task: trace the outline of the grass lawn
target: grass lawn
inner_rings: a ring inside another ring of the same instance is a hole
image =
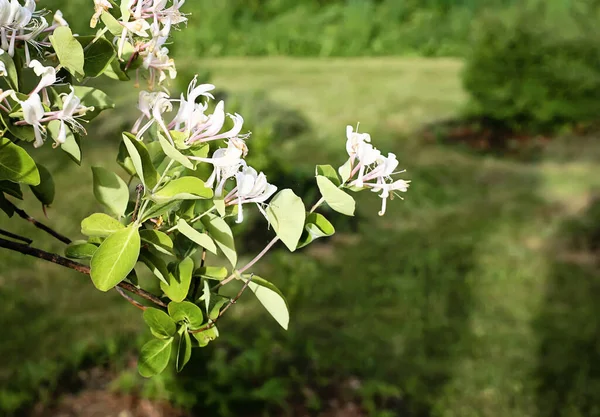
[[[598,225],[589,210],[595,190],[600,187],[600,146],[594,138],[562,138],[553,142],[535,164],[484,156],[436,144],[424,144],[410,134],[425,123],[458,116],[467,97],[460,87],[460,62],[453,60],[387,58],[334,60],[265,58],[257,59],[218,59],[198,65],[211,72],[211,82],[235,94],[264,89],[272,100],[306,114],[315,134],[297,146],[311,146],[311,162],[323,163],[329,155],[340,162],[343,158],[346,125],[361,121],[361,130],[372,132],[374,144],[384,151],[394,151],[413,183],[405,201],[392,201],[385,217],[377,217],[380,199],[374,194],[358,195],[359,232],[336,235],[329,245],[317,244],[293,258],[278,251],[259,270],[278,283],[289,297],[293,317],[292,330],[284,343],[304,343],[316,351],[309,359],[317,365],[359,378],[367,407],[369,394],[402,398],[389,407],[405,407],[416,415],[505,417],[539,415],[537,409],[551,403],[554,410],[583,409],[591,397],[579,389],[597,378],[589,369],[595,358],[580,346],[593,346],[598,337],[597,314],[593,296],[597,291],[588,246],[571,243],[587,239],[587,231]],[[115,334],[125,337],[141,325],[138,312],[115,296],[97,293],[85,279],[45,264],[25,262],[19,255],[2,253],[0,257],[0,327],[3,331],[0,356],[12,358],[0,368],[0,387],[4,378],[43,378],[54,375],[76,351],[81,356],[92,345],[112,343]],[[68,189],[49,211],[49,222],[73,237],[78,235],[69,218],[80,219],[97,208],[91,193],[91,166],[115,149],[92,135],[83,168],[65,163],[58,151],[47,152],[47,161],[59,187]],[[279,330],[252,301],[232,309],[230,323],[238,316],[248,328],[254,322],[281,338]],[[58,246],[16,219],[0,218],[0,228],[34,235],[37,246],[59,250]],[[69,187],[73,175],[86,177],[88,185],[80,189]],[[291,163],[306,164],[300,151],[284,157]],[[592,321],[577,337],[567,329]],[[556,364],[564,357],[582,359],[562,368]],[[30,200],[26,205],[34,216],[44,216]],[[102,137],[115,121],[104,117]],[[12,399],[0,388],[0,405]],[[585,227],[574,227],[572,218],[581,218]]]

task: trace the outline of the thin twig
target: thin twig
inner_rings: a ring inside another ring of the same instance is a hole
[[[222,317],[225,313],[231,306],[237,302],[244,292],[248,287],[253,277],[253,274],[251,274],[248,280],[246,280],[243,286],[235,297],[221,310],[219,314],[215,320],[211,320],[208,324],[204,326],[199,329],[194,330],[190,330],[189,333],[199,333],[208,330],[216,325],[217,320]]]
[[[147,307],[141,304],[128,295],[127,295],[123,289],[119,287],[115,287],[115,290],[125,299],[131,304],[143,311],[147,309]]]
[[[132,222],[134,222],[137,220],[137,216],[141,197],[142,192],[144,191],[144,187],[143,184],[138,184],[136,187],[137,196],[134,211],[132,217]]]
[[[29,244],[33,243],[33,240],[29,239],[29,238],[12,233],[4,230],[0,229],[0,235],[3,235],[13,239],[22,241],[29,245]]]
[[[33,224],[37,228],[49,234],[55,238],[66,244],[70,244],[72,241],[67,237],[55,231],[51,228],[42,223],[39,222],[29,215],[23,210],[14,205],[12,202],[8,201],[8,204],[10,204],[16,213],[22,218]]]
[[[27,255],[48,261],[64,267],[72,269],[86,275],[90,275],[90,267],[70,260],[55,254],[51,253],[23,244],[7,240],[0,238],[0,248],[4,248]],[[151,302],[163,308],[167,308],[167,304],[157,297],[150,293],[127,282],[121,281],[117,286]]]

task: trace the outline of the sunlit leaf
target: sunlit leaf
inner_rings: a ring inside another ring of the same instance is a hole
[[[13,182],[17,182],[35,186],[40,184],[40,175],[34,161],[23,148],[14,144],[7,137],[0,137],[0,180],[8,180]]]
[[[150,229],[140,230],[140,235],[142,242],[150,244],[153,248],[162,253],[168,255],[173,255],[173,242],[169,236],[165,233],[157,230]]]
[[[260,302],[265,308],[280,325],[287,330],[289,322],[289,313],[286,301],[281,292],[271,283],[257,276],[254,276],[248,286],[254,293]]]
[[[178,350],[177,354],[176,363],[176,368],[179,373],[187,363],[191,357],[192,342],[191,341],[190,335],[184,326],[182,333],[179,338]]]
[[[195,229],[191,226],[183,219],[179,219],[177,225],[177,229],[185,236],[200,246],[206,249],[213,254],[217,254],[217,247],[214,242],[208,234],[202,233]]]
[[[169,314],[174,321],[178,323],[184,323],[188,325],[191,330],[198,329],[202,326],[204,319],[202,311],[198,306],[188,301],[181,302],[173,302],[169,303],[168,308]]]
[[[162,282],[161,282],[160,286],[163,291],[172,301],[179,302],[183,301],[187,297],[190,286],[194,264],[192,259],[188,257],[181,261],[173,271],[169,274],[168,285]]]
[[[186,176],[168,182],[164,187],[157,191],[152,195],[152,199],[158,203],[163,203],[174,200],[184,200],[205,199],[209,199],[213,197],[213,191],[205,185],[204,181],[195,177]]]
[[[323,215],[316,213],[310,213],[307,217],[303,233],[297,248],[301,248],[309,244],[314,240],[323,237],[327,237],[332,235],[336,232],[333,226]]]
[[[173,340],[173,337],[165,340],[158,340],[156,339],[146,343],[142,348],[138,362],[138,370],[141,376],[148,378],[156,375],[162,372],[167,366],[170,358]]]
[[[316,178],[318,187],[326,203],[334,210],[348,216],[353,216],[355,211],[355,202],[354,198],[339,188],[327,178],[323,176],[317,176]]]
[[[228,224],[221,218],[212,214],[204,215],[201,220],[210,235],[214,240],[219,248],[223,253],[234,268],[237,263],[237,254],[232,231]]]
[[[61,66],[68,70],[73,75],[79,79],[83,78],[84,74],[84,52],[82,46],[73,35],[70,28],[65,26],[60,26],[54,30],[53,34],[49,36],[50,41],[59,60]]]
[[[132,224],[126,228],[118,231],[109,236],[100,246],[91,259],[91,277],[94,284],[100,291],[108,291],[126,278],[129,273],[134,267],[137,261],[140,250],[140,239],[137,224]]]
[[[304,227],[306,213],[304,205],[301,199],[290,189],[284,189],[275,195],[271,201],[267,210],[268,218],[277,235],[292,253],[296,249]]]
[[[91,259],[94,254],[98,248],[98,246],[92,244],[82,240],[78,240],[71,243],[65,249],[65,256],[72,259]]]
[[[93,177],[93,191],[97,201],[104,205],[116,216],[123,217],[125,213],[129,199],[129,190],[126,183],[116,174],[101,167],[92,167]]]
[[[131,139],[126,132],[121,136],[131,158],[137,174],[141,181],[148,190],[152,190],[157,185],[159,178],[158,174],[152,163],[149,153],[144,144],[133,137]]]
[[[119,221],[103,213],[95,213],[81,221],[81,233],[87,236],[91,236],[106,237],[116,232],[125,228]]]
[[[154,308],[147,308],[143,314],[143,319],[150,328],[154,336],[160,339],[167,339],[175,335],[177,331],[175,321],[166,313],[161,310]]]

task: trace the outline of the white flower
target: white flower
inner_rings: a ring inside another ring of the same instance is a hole
[[[196,157],[190,156],[189,159],[209,163],[215,167],[213,172],[206,182],[207,186],[212,187],[216,183],[214,196],[220,197],[225,183],[227,179],[232,177],[238,172],[240,168],[245,166],[245,162],[241,159],[247,155],[247,147],[242,139],[235,138],[229,140],[227,144],[227,148],[223,148],[216,150],[210,158]]]
[[[44,67],[40,62],[36,60],[32,60],[29,65],[29,68],[32,68],[37,76],[41,77],[41,80],[33,91],[33,93],[39,93],[43,89],[55,83],[56,81],[56,70],[52,67]]]
[[[42,146],[44,142],[45,132],[40,122],[44,115],[45,111],[38,93],[33,93],[26,101],[21,101],[14,97],[21,105],[23,112],[23,117],[25,122],[34,127],[35,140],[34,147],[38,147]]]
[[[173,110],[169,95],[164,92],[153,92],[141,91],[139,95],[138,104],[138,108],[142,113],[135,123],[132,129],[132,133],[136,134],[137,139],[140,140],[143,135],[154,123],[158,123],[165,132],[165,133],[170,140],[170,135],[162,116],[162,113]],[[145,118],[149,120],[143,127],[141,124]]]
[[[382,198],[382,210],[378,213],[381,217],[385,214],[386,208],[386,203],[388,198],[393,199],[394,194],[393,191],[407,192],[409,185],[410,181],[400,180],[390,183],[381,183],[371,185],[372,191],[377,192],[381,191],[380,197]]]
[[[54,15],[53,17],[53,21],[58,25],[60,26],[64,26],[68,27],[69,26],[68,22],[64,19],[63,14],[60,10],[57,10]]]
[[[235,174],[237,186],[226,198],[226,205],[238,204],[238,216],[236,222],[240,224],[243,220],[243,214],[242,205],[248,203],[256,203],[262,214],[267,217],[261,205],[277,191],[277,187],[268,183],[265,174],[261,172],[259,175],[253,167],[245,167],[242,171]]]
[[[89,110],[93,110],[93,107],[89,107],[82,106],[80,98],[76,96],[73,87],[70,87],[70,94],[61,94],[61,98],[63,102],[62,109],[51,118],[55,120],[60,120],[61,124],[58,136],[55,141],[58,143],[64,143],[66,139],[66,126],[67,124],[77,131],[85,132],[85,130],[81,124],[76,118],[84,115]]]

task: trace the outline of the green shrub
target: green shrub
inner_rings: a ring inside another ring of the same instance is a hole
[[[600,117],[600,40],[594,31],[583,30],[584,22],[573,23],[568,14],[562,16],[561,31],[556,30],[559,22],[547,12],[539,9],[515,8],[510,13],[489,15],[482,18],[476,31],[473,49],[467,61],[463,76],[464,85],[471,97],[468,113],[512,129],[528,131],[552,131],[563,126],[594,121]]]

